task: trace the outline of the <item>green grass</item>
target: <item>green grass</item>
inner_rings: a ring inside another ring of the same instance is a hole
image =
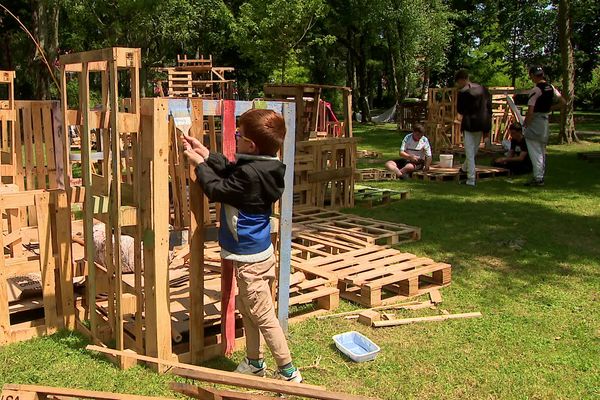
[[[297,364],[306,368],[302,372],[307,382],[326,386],[335,390],[394,399],[430,398],[439,399],[591,399],[600,397],[600,163],[577,160],[577,151],[600,151],[596,136],[584,144],[549,147],[547,181],[544,188],[528,189],[521,185],[527,177],[479,182],[476,188],[449,183],[430,183],[407,181],[376,183],[372,186],[410,189],[412,198],[381,207],[348,210],[359,215],[421,226],[423,240],[398,247],[403,250],[453,264],[453,282],[443,292],[443,308],[453,313],[481,311],[484,318],[374,329],[341,319],[318,321],[312,319],[290,327],[290,344]],[[84,343],[78,335],[62,334],[0,348],[0,383],[38,383],[143,394],[166,395],[166,385],[173,377],[156,375],[142,368],[121,372],[100,358],[84,351]],[[359,330],[380,345],[383,350],[374,362],[355,364],[344,358],[333,346],[331,336],[349,330]],[[383,152],[385,158],[395,157],[402,137],[391,125],[380,127],[356,125],[355,134],[363,140],[358,147]],[[237,352],[232,360],[218,359],[207,365],[232,370],[243,355]],[[405,312],[404,316],[431,315],[432,310]],[[340,311],[355,308],[344,301]]]

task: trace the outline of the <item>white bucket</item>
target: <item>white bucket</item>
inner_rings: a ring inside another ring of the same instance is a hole
[[[449,154],[440,154],[439,156],[440,160],[439,165],[441,168],[452,168],[453,164],[453,155]]]

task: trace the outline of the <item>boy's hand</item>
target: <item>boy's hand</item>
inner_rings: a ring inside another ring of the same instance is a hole
[[[199,140],[188,135],[183,134],[182,138],[185,151],[189,149],[194,151],[204,159],[208,159],[210,153],[209,149],[204,146]]]
[[[185,149],[184,154],[185,156],[193,167],[195,167],[205,162],[205,159],[196,151],[190,147]],[[184,146],[185,148],[185,143]]]

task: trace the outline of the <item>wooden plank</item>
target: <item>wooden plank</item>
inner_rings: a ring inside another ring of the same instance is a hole
[[[79,81],[79,104],[82,111],[83,121],[83,126],[81,132],[81,148],[82,160],[81,171],[84,187],[85,185],[84,212],[84,221],[85,259],[90,260],[95,259],[95,248],[93,240],[94,201],[92,195],[92,167],[90,158],[91,150],[91,134],[89,122],[89,73],[87,63],[83,63]],[[98,337],[98,319],[95,311],[96,287],[96,268],[88,268],[87,297],[87,303],[89,307],[90,332],[93,340]],[[65,176],[65,185],[68,182],[69,176]],[[66,136],[68,139],[68,131]]]
[[[169,210],[169,202],[168,193],[165,189],[168,185],[168,162],[169,148],[168,137],[165,133],[167,129],[168,103],[163,99],[142,99],[142,108],[148,111],[143,121],[142,148],[144,160],[142,175],[142,187],[144,191],[141,198],[148,198],[139,206],[142,210],[144,266],[145,306],[146,334],[146,354],[163,359],[170,359],[172,354],[171,343],[171,330],[163,328],[170,325],[169,297],[168,286],[168,269],[166,264],[168,259],[169,234],[168,230]]]
[[[437,322],[452,319],[477,318],[482,317],[482,314],[479,312],[475,312],[471,313],[453,314],[426,317],[422,317],[399,319],[395,319],[383,321],[379,321],[373,322],[372,326],[377,327],[385,327],[403,325],[422,322]]]
[[[173,367],[172,373],[187,378],[213,383],[247,388],[259,390],[270,391],[276,393],[287,394],[325,400],[365,400],[371,398],[362,396],[343,393],[331,392],[321,387],[307,384],[284,381],[261,377],[250,376],[226,371],[218,370],[165,360],[161,360],[151,357],[134,354],[103,348],[98,346],[88,345],[86,350],[96,351],[107,354],[120,355],[126,355],[142,361]]]
[[[37,179],[36,189],[46,189],[46,175],[47,175],[45,159],[42,121],[42,112],[43,108],[39,106],[31,106],[31,114],[33,126],[33,135],[34,141],[33,145],[34,149],[35,159],[28,160],[28,164],[35,166],[36,177]]]
[[[40,263],[44,304],[44,310],[46,330],[47,335],[55,332],[63,325],[59,323],[57,313],[57,303],[55,273],[55,261],[53,256],[52,243],[49,214],[49,193],[41,193],[35,195],[35,205],[37,217],[39,241]]]
[[[286,134],[282,151],[283,157],[283,162],[286,166],[284,178],[284,191],[280,200],[279,248],[279,265],[277,310],[279,322],[285,332],[287,332],[288,326],[289,300],[291,253],[291,238],[293,195],[294,169],[295,139],[292,135]],[[287,132],[295,132],[296,109],[290,104],[284,104],[282,110]]]
[[[8,303],[8,297],[6,280],[7,278],[5,271],[5,259],[3,255],[0,258],[0,345],[3,345],[9,342],[10,326],[10,319]],[[4,239],[2,234],[0,234],[0,249],[4,248]],[[2,202],[0,199],[0,205]]]
[[[166,398],[160,397],[151,397],[128,394],[124,394],[108,392],[93,391],[77,389],[32,385],[5,384],[2,390],[9,390],[17,392],[32,392],[48,396],[61,396],[77,398],[103,400],[166,400]]]
[[[190,166],[190,200],[189,204],[190,208],[190,228],[189,232],[190,240],[190,287],[196,290],[190,290],[190,361],[195,364],[199,363],[204,359],[205,355],[204,342],[205,344],[204,329],[204,310],[205,306],[204,301],[205,280],[204,271],[204,236],[205,210],[205,204],[206,200],[201,187],[197,181],[195,169]],[[197,139],[202,140],[203,133],[203,129],[195,128],[190,133]],[[205,111],[203,107],[206,102],[203,102],[197,105],[196,115],[202,115]],[[211,130],[214,134],[214,117],[212,117],[213,125]],[[211,145],[216,144],[213,140],[211,136]],[[198,119],[202,121],[204,117]]]
[[[174,391],[196,399],[206,400],[210,399],[221,400],[273,400],[275,397],[258,395],[259,394],[237,392],[204,388],[198,386],[176,382],[169,383],[169,388]]]
[[[63,223],[71,219],[70,207],[66,192],[62,191],[52,193],[54,206],[54,214],[56,230],[57,258],[60,283],[61,308],[63,319],[63,324],[66,329],[74,330],[76,326],[75,323],[75,305],[74,298],[73,277],[74,273],[73,269],[71,239],[72,234],[71,229],[71,223]]]

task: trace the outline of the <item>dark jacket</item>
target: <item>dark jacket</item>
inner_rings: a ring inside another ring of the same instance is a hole
[[[461,131],[482,132],[486,133],[491,131],[492,119],[492,103],[491,96],[487,88],[475,83],[470,83],[466,86],[458,91],[457,102],[457,112],[463,116],[461,124]]]
[[[224,258],[245,262],[258,262],[267,259],[273,252],[270,236],[270,219],[273,203],[281,197],[284,189],[285,165],[275,157],[238,154],[236,163],[231,163],[221,154],[210,153],[209,158],[195,169],[199,183],[210,200],[223,203],[221,210],[221,222],[219,230],[219,240]]]

